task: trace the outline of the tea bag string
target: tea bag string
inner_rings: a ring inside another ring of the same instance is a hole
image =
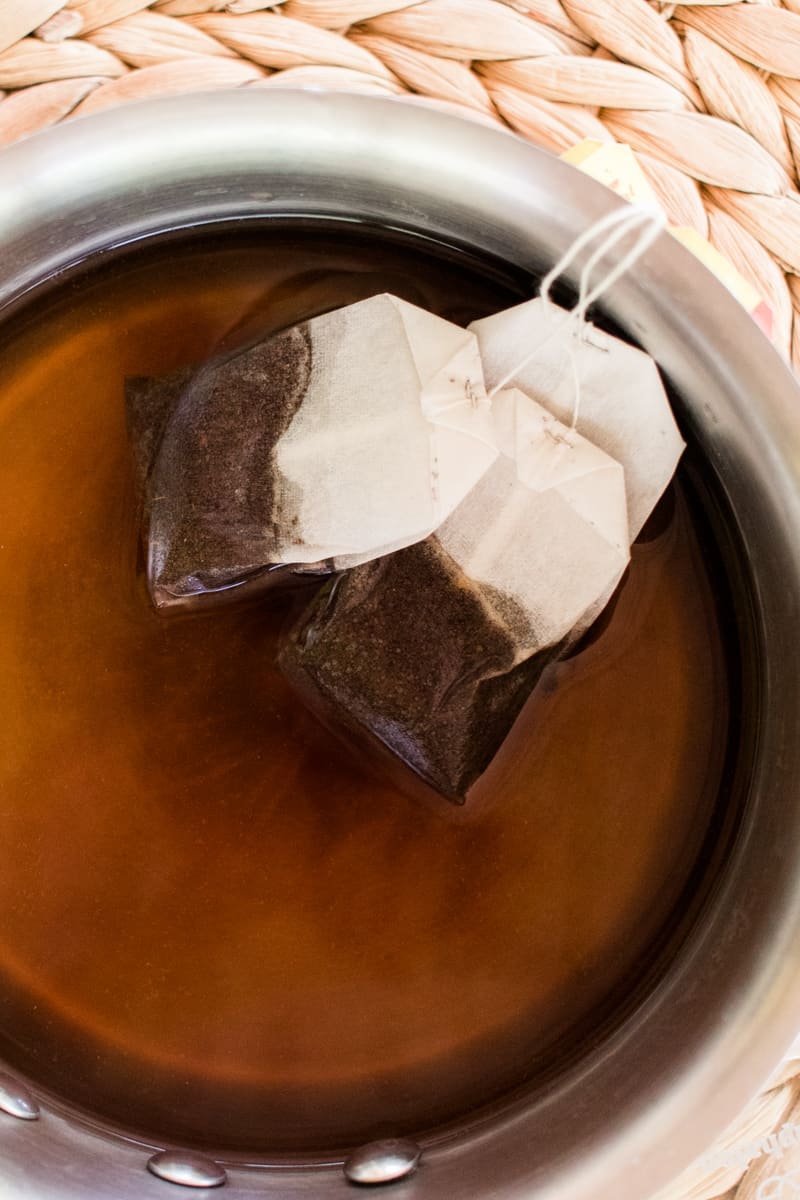
[[[660,233],[666,223],[663,214],[654,207],[640,204],[629,204],[615,209],[589,227],[568,248],[562,257],[544,277],[540,285],[540,294],[545,303],[551,303],[550,293],[554,283],[571,265],[577,256],[602,234],[610,232],[594,251],[582,270],[579,283],[579,298],[577,307],[587,308],[601,292],[612,286],[616,279],[633,265]],[[586,299],[589,279],[598,262],[610,252],[621,240],[640,226],[644,228],[642,236],[598,284],[591,298]]]
[[[622,230],[616,230],[612,236],[603,242],[584,268],[580,280],[579,305],[586,309],[582,302],[585,296],[589,273],[596,263],[630,228],[632,223],[637,226],[641,218],[641,206],[626,206],[617,208],[599,219],[575,239],[554,266],[543,278],[540,285],[540,297],[547,307],[555,307],[550,296],[550,291],[557,278],[567,270],[577,256],[598,236],[617,226],[622,226]],[[528,365],[535,355],[563,329],[576,319],[576,308],[566,312],[563,318],[550,331],[525,357],[506,373],[488,393],[490,398],[505,387],[521,369]]]
[[[638,221],[616,231],[591,257],[582,271],[579,286],[579,300],[575,310],[580,321],[584,321],[587,309],[626,272],[637,261],[641,258],[660,235],[666,224],[666,219],[661,213],[651,209],[644,209],[637,212]],[[630,249],[599,281],[590,291],[589,282],[592,272],[600,260],[630,231],[634,230],[637,224],[641,225],[639,236]]]
[[[600,235],[610,231],[585,264],[580,274],[578,301],[536,346],[508,371],[488,393],[490,399],[506,386],[558,334],[574,325],[573,334],[582,333],[587,309],[643,255],[661,233],[666,223],[664,215],[657,209],[640,205],[627,205],[613,211],[597,221],[580,235],[543,279],[540,288],[540,296],[546,306],[555,307],[549,295],[554,282],[572,263],[577,256]],[[636,230],[640,231],[635,242],[614,266],[590,288],[591,276],[600,261],[625,237]],[[576,353],[569,346],[570,360],[575,386],[571,428],[576,428],[580,407],[580,381]]]
[[[660,211],[642,209],[630,214],[640,219],[626,223],[622,223],[592,255],[581,272],[578,303],[573,311],[577,321],[577,326],[574,333],[584,337],[588,330],[585,320],[585,315],[590,305],[639,259],[660,235],[666,220]],[[620,260],[593,288],[588,287],[592,273],[600,260],[630,231],[634,230],[640,226],[638,237],[627,253]],[[568,349],[574,385],[572,414],[570,429],[576,430],[580,413],[581,385],[578,360],[573,341],[569,341]]]
[[[611,229],[611,235],[603,241],[584,266],[580,276],[578,302],[574,308],[566,312],[563,319],[518,363],[489,392],[490,398],[508,384],[515,375],[528,364],[543,347],[565,327],[577,322],[581,324],[590,305],[646,252],[665,226],[665,218],[659,210],[641,205],[625,205],[601,218],[576,238],[561,258],[542,280],[540,287],[540,296],[546,305],[554,306],[549,295],[553,284],[569,267],[577,256],[599,235]],[[645,225],[637,241],[616,265],[589,291],[588,286],[591,274],[597,264],[627,234],[641,225]]]

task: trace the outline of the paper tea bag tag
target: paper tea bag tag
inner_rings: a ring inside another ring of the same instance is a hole
[[[592,326],[569,320],[568,311],[540,297],[476,322],[469,327],[479,338],[486,382],[490,390],[511,371],[513,384],[535,399],[560,421],[569,425],[578,400],[577,430],[624,467],[627,492],[629,533],[634,540],[671,478],[684,447],[656,365],[648,354]],[[515,364],[520,363],[526,347],[536,352],[515,372]],[[580,393],[576,398],[576,378]]]
[[[349,567],[418,541],[430,534],[460,502],[497,456],[477,339],[473,333],[386,293],[324,315],[305,323],[311,349],[311,368],[307,387],[290,425],[275,446],[274,459],[284,499],[276,523],[278,531],[276,553],[280,561],[301,563],[334,558],[337,567]]]
[[[487,604],[513,632],[517,662],[563,639],[593,603],[617,580],[630,558],[624,473],[620,464],[523,393],[513,388],[495,396],[498,444],[504,452],[434,536],[467,578],[482,590]]]

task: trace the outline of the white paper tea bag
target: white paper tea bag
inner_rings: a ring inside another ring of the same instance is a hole
[[[315,597],[282,647],[281,668],[306,702],[337,730],[403,762],[438,793],[459,804],[496,753],[536,681],[582,615],[619,576],[629,556],[623,468],[516,389],[495,397],[495,426],[500,456],[436,533],[423,542],[345,573]]]
[[[203,365],[189,381],[167,418],[148,483],[146,531],[150,593],[158,607],[179,605],[203,595],[236,589],[293,564],[316,570],[345,568],[424,538],[441,523],[497,457],[476,335],[386,293],[315,318]]]

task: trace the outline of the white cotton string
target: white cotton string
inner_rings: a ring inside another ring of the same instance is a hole
[[[616,231],[591,257],[582,271],[580,283],[580,294],[577,309],[582,320],[589,307],[644,255],[665,228],[666,220],[663,214],[650,209],[634,209],[631,215],[634,219],[625,227]],[[625,254],[591,290],[587,290],[591,273],[597,264],[627,233],[635,230],[637,226],[641,226],[638,238]]]
[[[570,429],[576,431],[580,413],[581,391],[581,382],[577,356],[574,350],[572,341],[568,345],[568,349],[574,385],[573,395],[572,416],[570,424]]]
[[[593,253],[580,273],[578,301],[536,346],[502,378],[488,393],[490,399],[510,383],[517,374],[558,334],[575,324],[573,335],[582,331],[586,310],[643,255],[661,233],[666,223],[664,215],[657,209],[640,205],[627,205],[611,212],[584,231],[570,246],[562,257],[544,277],[540,287],[540,297],[546,306],[553,305],[549,295],[553,285],[579,254],[601,234],[611,231]],[[638,229],[640,234],[624,256],[590,289],[591,274],[602,259],[626,236]],[[571,427],[576,428],[580,404],[580,380],[575,353],[570,345],[569,350],[575,385],[575,394]]]
[[[550,303],[550,292],[554,283],[569,267],[580,252],[593,242],[597,236],[622,223],[630,223],[632,212],[640,212],[640,207],[627,205],[616,209],[597,221],[587,229],[572,243],[550,271],[543,278],[540,285],[540,296],[546,303]],[[603,253],[608,243],[602,243]],[[616,237],[612,244],[616,244]]]

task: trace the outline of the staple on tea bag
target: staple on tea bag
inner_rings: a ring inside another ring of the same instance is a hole
[[[495,428],[501,455],[433,536],[419,544],[339,576],[315,598],[281,651],[281,668],[306,700],[335,726],[361,734],[395,754],[441,794],[458,803],[495,754],[539,675],[588,606],[615,580],[629,557],[623,470],[617,463],[516,389],[495,398]]]
[[[278,566],[314,571],[351,566],[425,538],[460,501],[497,456],[475,335],[393,296],[382,294],[315,318],[205,364],[189,380],[165,424],[149,481],[146,517],[149,587],[157,606],[179,605],[199,595],[232,589]]]

